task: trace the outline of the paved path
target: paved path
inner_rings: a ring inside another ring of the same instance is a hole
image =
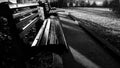
[[[110,54],[109,56],[109,53],[97,43],[96,43],[94,39],[92,39],[87,33],[86,35],[86,31],[85,33],[82,28],[79,27],[78,23],[70,19],[66,14],[62,13],[60,15],[59,13],[60,20],[62,24],[64,35],[65,33],[65,37],[70,49],[70,52],[68,54],[64,55],[63,60],[64,65],[65,63],[64,68],[120,68],[120,64],[114,59],[113,60],[113,56],[112,58]]]

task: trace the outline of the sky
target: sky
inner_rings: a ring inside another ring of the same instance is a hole
[[[89,0],[91,4],[92,3],[95,1],[97,5],[102,5],[104,3],[102,2],[106,0]],[[112,0],[107,0],[110,1]]]

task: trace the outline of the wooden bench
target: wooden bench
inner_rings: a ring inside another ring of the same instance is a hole
[[[49,14],[50,17],[46,18],[48,19],[44,19],[44,14],[43,8],[45,7],[41,7],[38,3],[26,4],[12,4],[8,5],[8,3],[1,3],[0,6],[1,11],[0,12],[0,54],[2,57],[1,59],[7,59],[7,62],[4,61],[6,60],[2,60],[0,64],[4,63],[2,62],[6,63],[9,61],[11,64],[4,64],[0,66],[7,66],[5,65],[11,66],[14,64],[13,66],[16,66],[15,68],[21,68],[25,67],[24,64],[24,62],[28,61],[31,57],[33,57],[38,54],[42,51],[46,51],[53,52],[53,53],[61,55],[62,54],[68,49],[66,41],[61,27],[59,19],[56,17],[51,15],[54,15],[54,13]]]

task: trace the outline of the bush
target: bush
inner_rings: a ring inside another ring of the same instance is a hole
[[[120,4],[119,0],[113,0],[111,1],[109,6],[112,11],[116,13],[119,13],[120,15]]]

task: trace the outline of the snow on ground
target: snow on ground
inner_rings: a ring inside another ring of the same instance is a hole
[[[110,9],[106,8],[84,8],[82,9],[93,10],[105,11],[112,11]]]
[[[91,21],[101,25],[108,28],[115,30],[120,31],[120,19],[111,18],[105,17],[99,15],[87,13],[81,12],[74,10],[69,10],[71,9],[67,10],[67,12],[70,12],[70,14],[78,18],[79,18]]]

